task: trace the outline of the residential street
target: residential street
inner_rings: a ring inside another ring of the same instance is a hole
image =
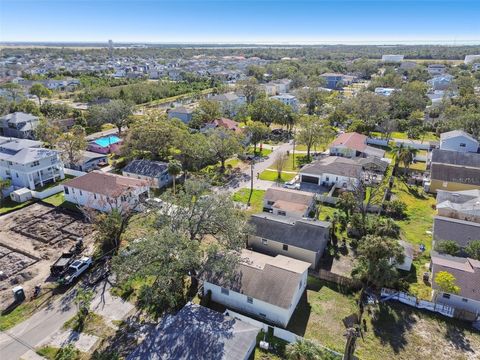
[[[23,322],[8,330],[0,333],[0,359],[11,360],[18,359],[23,355],[30,350],[34,350],[40,343],[45,343],[50,337],[61,329],[64,323],[76,314],[77,310],[74,300],[76,292],[73,288],[62,297],[38,312]],[[113,297],[109,294],[110,285],[102,281],[95,289],[96,294],[91,306],[92,311],[103,315],[112,314],[114,318],[123,317],[125,312],[134,306]],[[129,307],[124,307],[126,303]]]

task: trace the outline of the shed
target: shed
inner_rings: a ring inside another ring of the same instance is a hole
[[[32,199],[32,194],[30,189],[23,187],[12,192],[10,195],[11,200],[18,203],[22,203]]]

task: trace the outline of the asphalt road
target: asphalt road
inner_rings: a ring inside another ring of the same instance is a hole
[[[34,314],[29,318],[9,330],[0,332],[0,360],[13,360],[18,359],[28,351],[33,349],[41,342],[62,328],[63,324],[75,315],[77,310],[74,300],[77,291],[73,288],[60,298]],[[101,282],[96,288],[95,299],[91,302],[97,304],[102,301],[104,291],[109,291],[110,285]]]

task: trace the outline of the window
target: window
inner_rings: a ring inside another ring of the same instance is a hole
[[[459,146],[462,147],[466,147],[466,144],[464,143],[460,143]]]
[[[34,167],[39,165],[40,164],[39,161],[34,161],[31,165],[31,167]]]
[[[327,175],[326,179],[327,183],[329,181],[329,177]]]
[[[83,194],[81,190],[80,191],[80,196],[83,196]]]
[[[277,214],[282,216],[286,216],[286,212],[281,210],[278,210]]]
[[[276,202],[272,201],[267,201],[268,206],[269,205],[272,205]]]
[[[468,299],[464,298],[462,298],[462,302],[468,302]]]
[[[443,296],[443,298],[450,299],[450,294],[444,293]]]
[[[93,194],[94,196],[95,201],[97,198],[96,194],[95,193]]]
[[[229,294],[229,290],[225,288],[221,288],[221,293],[228,296]]]
[[[299,288],[300,290],[303,284],[303,281],[301,280],[299,284]]]
[[[447,187],[448,186],[448,182],[446,181],[444,181],[442,185],[443,187]]]
[[[266,314],[263,313],[259,313],[259,316],[264,317],[266,317]]]
[[[251,297],[247,297],[247,301],[249,304],[253,304],[253,298]]]
[[[287,244],[283,244],[283,249],[284,251],[288,251],[288,245]]]
[[[262,243],[263,245],[267,245],[268,240],[263,238],[262,239]]]
[[[69,188],[68,187],[64,187],[64,190],[65,194],[69,194]]]

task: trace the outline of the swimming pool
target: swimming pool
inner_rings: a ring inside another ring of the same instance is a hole
[[[102,147],[107,147],[113,144],[120,142],[121,140],[120,138],[114,135],[110,135],[112,136],[103,137],[95,140],[94,143]]]

